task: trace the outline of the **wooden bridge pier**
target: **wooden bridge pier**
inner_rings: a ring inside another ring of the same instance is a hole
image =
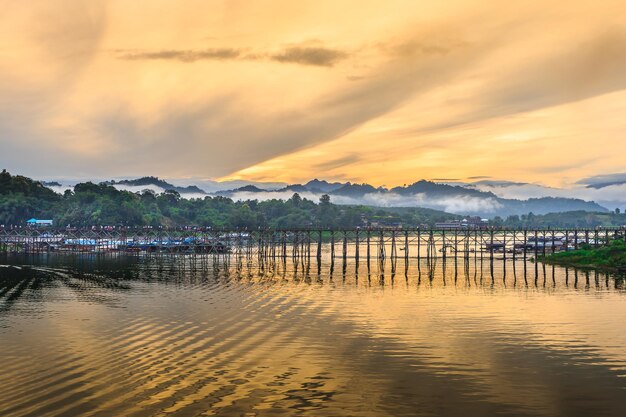
[[[413,259],[426,260],[429,265],[440,257],[444,262],[449,258],[469,260],[473,256],[474,260],[488,256],[491,263],[496,259],[496,253],[504,262],[522,260],[527,261],[529,253],[536,257],[558,251],[580,248],[583,243],[600,246],[614,239],[623,239],[626,233],[626,228],[584,229],[457,229],[447,230],[425,229],[382,229],[326,230],[321,229],[301,230],[164,230],[138,229],[108,230],[22,229],[0,229],[0,252],[43,254],[61,253],[65,254],[86,253],[101,254],[114,253],[162,255],[169,254],[183,254],[197,256],[217,256],[225,262],[232,260],[237,267],[255,260],[260,264],[270,267],[280,260],[285,264],[288,259],[303,266],[310,265],[313,256],[319,264],[328,256],[334,266],[335,257],[341,257],[343,266],[352,258],[358,263],[363,255],[369,266],[372,258],[384,264],[390,260],[393,270],[399,257],[407,264]],[[337,252],[337,243],[341,244],[341,254]]]

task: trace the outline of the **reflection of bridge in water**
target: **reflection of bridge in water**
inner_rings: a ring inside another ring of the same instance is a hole
[[[267,229],[251,230],[163,229],[126,229],[104,230],[80,229],[0,229],[0,252],[21,253],[76,253],[177,254],[214,255],[261,260],[292,259],[311,260],[332,259],[379,260],[404,258],[433,260],[446,257],[464,258],[517,259],[576,249],[583,245],[600,246],[618,238],[625,238],[626,228],[597,228],[593,229],[538,229],[530,230],[508,229],[458,229],[452,230],[418,229],[289,230]]]
[[[72,255],[51,253],[4,255],[0,260],[0,293],[0,312],[2,311],[3,293],[6,301],[19,298],[21,292],[33,288],[46,288],[37,282],[20,278],[24,276],[56,281],[72,287],[101,288],[125,290],[134,280],[186,283],[196,285],[206,285],[210,282],[231,282],[268,285],[286,282],[321,285],[403,287],[426,286],[430,288],[470,288],[501,289],[530,288],[547,290],[564,289],[626,290],[626,273],[563,267],[531,261],[531,258],[483,254],[467,257],[448,256],[416,258],[374,258],[357,260],[349,257],[338,259],[330,257],[326,244],[322,258],[291,257],[235,256],[236,253],[211,255],[158,252],[137,256],[128,256],[117,251],[106,254],[76,253]],[[17,281],[11,283],[5,282],[14,274]]]

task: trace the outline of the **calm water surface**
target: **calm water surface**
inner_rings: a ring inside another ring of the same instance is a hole
[[[626,292],[623,281],[609,275],[502,261],[439,262],[434,265],[418,263],[379,266],[354,263],[318,266],[288,263],[284,265],[225,264],[223,259],[114,257],[81,257],[0,258],[0,416],[279,416],[286,415],[337,416],[626,416]]]

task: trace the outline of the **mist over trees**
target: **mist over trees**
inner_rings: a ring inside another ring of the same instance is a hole
[[[62,196],[55,193],[38,182],[22,176],[12,176],[4,170],[0,176],[0,225],[23,225],[26,220],[33,217],[38,218],[52,219],[57,226],[89,227],[94,225],[145,226],[191,226],[225,228],[256,228],[260,227],[291,228],[319,227],[324,228],[352,228],[369,224],[417,226],[460,217],[434,210],[415,208],[399,211],[363,206],[334,205],[330,196],[324,195],[316,202],[303,198],[297,193],[285,201],[279,199],[238,201],[218,196],[184,200],[176,190],[168,190],[158,194],[150,190],[137,193],[117,189],[105,183],[96,184],[89,182],[77,184],[73,191],[67,190]]]
[[[80,183],[62,195],[29,178],[2,171],[0,175],[0,225],[24,225],[29,218],[52,219],[57,226],[89,227],[94,226],[161,226],[170,227],[189,226],[223,228],[348,228],[372,226],[414,227],[423,226],[433,226],[437,222],[462,219],[461,216],[430,209],[411,207],[377,207],[358,205],[338,205],[332,203],[332,196],[323,193],[317,202],[304,198],[295,192],[287,201],[279,199],[235,201],[231,198],[220,196],[208,196],[201,198],[182,198],[178,191],[171,189],[158,194],[149,189],[138,192],[120,190],[106,183],[95,184],[91,182]],[[626,224],[626,215],[617,210],[611,212],[575,211],[537,215],[532,213],[502,217],[497,216],[490,220],[489,226],[519,228],[620,226]]]

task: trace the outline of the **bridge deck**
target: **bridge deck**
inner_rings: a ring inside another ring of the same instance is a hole
[[[492,256],[496,253],[512,257],[542,254],[579,248],[583,244],[599,246],[617,238],[624,238],[626,232],[625,228],[569,229],[535,229],[531,230],[511,229],[368,229],[338,230],[310,229],[279,230],[275,229],[249,230],[122,229],[110,230],[75,229],[21,229],[0,229],[0,252],[29,253],[108,253],[117,252],[133,254],[144,253],[211,254],[243,257],[276,258],[361,258],[372,259],[399,258],[433,258],[451,256]]]

